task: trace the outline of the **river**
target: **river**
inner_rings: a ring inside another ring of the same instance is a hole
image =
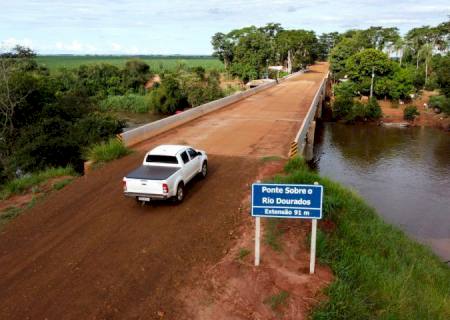
[[[374,125],[347,125],[336,123],[325,123],[318,126],[316,133],[313,166],[323,175],[338,181],[358,192],[375,208],[385,221],[394,224],[419,241],[431,247],[433,251],[445,261],[450,260],[450,133],[430,128],[390,128]]]

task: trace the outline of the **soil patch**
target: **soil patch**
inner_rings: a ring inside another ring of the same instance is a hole
[[[326,266],[316,265],[316,272],[313,276],[309,274],[309,245],[307,241],[311,226],[310,221],[289,219],[280,220],[279,228],[281,233],[279,241],[283,245],[280,252],[274,250],[262,242],[261,253],[261,263],[259,267],[254,267],[254,219],[250,217],[250,200],[248,195],[243,202],[240,215],[243,222],[242,226],[237,234],[238,238],[230,250],[221,261],[212,267],[195,270],[191,276],[196,279],[195,286],[185,288],[181,291],[179,299],[185,303],[187,312],[182,319],[213,319],[217,320],[240,319],[307,319],[311,308],[324,298],[322,291],[333,279],[332,271]],[[274,161],[261,167],[258,176],[261,180],[269,178],[268,174],[272,175],[280,170],[285,161]],[[275,173],[274,168],[279,168]],[[263,223],[263,235],[265,230]]]
[[[403,118],[403,111],[406,106],[411,105],[415,105],[421,114],[413,121],[408,123],[412,126],[420,126],[433,127],[445,130],[450,130],[450,118],[442,113],[436,114],[431,108],[427,108],[430,96],[437,95],[437,92],[423,91],[422,95],[419,98],[415,99],[410,103],[406,103],[402,105],[396,105],[392,102],[388,100],[379,100],[380,107],[382,108],[383,116],[382,121],[386,123],[401,123],[406,122]]]
[[[65,180],[75,178],[70,176],[62,176],[50,179],[42,183],[37,186],[31,188],[24,193],[20,194],[13,195],[6,199],[0,201],[0,216],[2,212],[10,208],[17,208],[22,209],[27,207],[34,199],[39,198],[48,193],[52,191],[54,185]]]

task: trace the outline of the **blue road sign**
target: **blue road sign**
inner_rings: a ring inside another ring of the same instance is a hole
[[[259,217],[295,218],[312,219],[322,219],[323,186],[319,185],[287,184],[263,184],[257,183],[252,185],[252,216]]]

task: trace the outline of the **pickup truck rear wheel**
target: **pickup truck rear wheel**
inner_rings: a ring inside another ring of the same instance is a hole
[[[177,203],[181,203],[183,201],[184,197],[184,185],[185,184],[181,183],[177,186],[177,191],[175,196],[175,200]]]
[[[203,162],[202,167],[200,174],[201,177],[204,178],[206,177],[208,171],[207,162],[205,162],[207,161]]]

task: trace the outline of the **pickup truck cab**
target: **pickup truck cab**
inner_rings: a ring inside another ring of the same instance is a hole
[[[147,153],[144,158],[142,165],[123,177],[124,196],[134,197],[137,201],[145,203],[155,199],[165,200],[170,198],[181,203],[184,198],[185,185],[197,175],[199,175],[204,178],[207,174],[207,163],[208,159],[206,153],[200,150],[196,150],[190,146],[176,145],[160,145]]]

